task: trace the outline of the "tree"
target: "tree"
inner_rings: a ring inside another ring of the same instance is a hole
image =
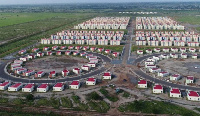
[[[29,94],[26,96],[26,100],[31,101],[35,100],[34,99],[34,98],[33,94]]]

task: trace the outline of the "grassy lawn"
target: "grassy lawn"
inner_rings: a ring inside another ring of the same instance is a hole
[[[72,108],[73,106],[72,101],[67,97],[63,97],[61,98],[62,104],[63,107]]]
[[[110,94],[105,88],[101,88],[99,91],[109,100],[113,102],[115,102],[119,100],[119,97],[118,99],[117,95]]]
[[[199,19],[200,21],[200,16],[192,15],[194,16],[188,15],[183,15],[185,16],[180,16],[175,19],[180,22],[187,23],[194,25],[200,25]]]
[[[200,115],[196,113],[183,107],[178,106],[170,103],[157,101],[148,101],[138,100],[140,101],[136,101],[132,102],[122,105],[119,106],[118,110],[121,112],[140,112],[145,113],[162,114],[176,115],[187,116],[196,116]]]

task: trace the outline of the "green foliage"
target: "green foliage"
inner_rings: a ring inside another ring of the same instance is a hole
[[[80,99],[79,96],[73,95],[71,97],[74,102],[76,103],[80,103]]]
[[[26,95],[26,100],[29,101],[33,101],[34,99],[34,98],[33,94],[30,94]]]
[[[95,102],[93,101],[89,101],[88,104],[92,110],[94,110],[101,113],[106,113],[110,108],[109,104],[104,101]]]
[[[86,95],[86,99],[89,101],[90,100],[102,100],[103,99],[100,95],[95,92],[92,92]]]
[[[13,100],[13,103],[17,105],[21,105],[24,104],[23,100],[19,98],[17,98]]]
[[[72,108],[73,106],[72,101],[67,97],[63,97],[61,98],[62,104],[63,107]]]
[[[0,98],[0,103],[8,103],[8,98]]]
[[[124,92],[122,96],[126,98],[128,98],[130,95],[131,94],[125,91]]]
[[[183,107],[178,106],[170,103],[157,101],[147,101],[141,100],[137,101],[136,99],[136,101],[122,105],[119,106],[118,109],[120,112],[139,112],[146,113],[161,114],[178,115],[186,116],[190,115],[191,116],[198,116],[198,114]]]
[[[109,93],[105,88],[101,88],[99,91],[109,100],[113,102],[119,101],[118,100],[119,98],[115,95],[113,95],[109,94]]]
[[[53,97],[49,99],[49,100],[45,98],[40,99],[36,102],[36,106],[47,106],[57,108],[59,108],[60,104],[59,99],[53,98]]]

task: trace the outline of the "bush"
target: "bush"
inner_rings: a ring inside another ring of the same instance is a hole
[[[34,98],[33,94],[29,94],[26,96],[26,100],[29,101],[33,101],[34,99]]]
[[[128,98],[130,95],[131,94],[125,91],[124,92],[122,96],[126,98]]]
[[[101,88],[99,91],[109,100],[113,102],[114,102],[118,101],[118,97],[114,95],[110,95],[106,89],[105,88]]]
[[[74,95],[72,96],[71,97],[75,103],[80,103],[80,100],[79,96]]]
[[[100,95],[95,92],[90,92],[92,93],[87,94],[86,98],[87,97],[86,99],[89,100],[102,100],[103,99]]]
[[[67,97],[63,97],[61,98],[62,104],[63,107],[72,108],[73,106],[72,101]]]
[[[18,105],[22,105],[24,103],[22,99],[16,98],[18,99],[14,99],[13,102],[14,104]]]
[[[105,101],[93,102],[95,101],[91,101],[89,102],[88,103],[88,104],[92,110],[94,110],[101,113],[106,113],[110,108],[109,103],[108,105]]]
[[[0,98],[0,103],[8,103],[8,98]]]

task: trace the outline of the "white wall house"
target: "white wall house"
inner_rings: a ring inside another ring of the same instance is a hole
[[[21,83],[16,83],[14,84],[9,87],[8,86],[8,91],[19,91],[23,86],[23,84]]]
[[[40,71],[36,73],[35,76],[36,77],[42,77],[46,74],[45,73],[44,71]]]
[[[45,83],[41,84],[41,85],[37,87],[37,92],[47,92],[49,88],[49,85],[46,83]]]
[[[200,97],[198,92],[194,91],[188,91],[187,94],[187,99],[191,101],[200,101]]]
[[[69,86],[70,89],[79,89],[80,88],[80,84],[79,80],[75,80],[77,81],[73,81]]]
[[[86,82],[86,85],[96,85],[96,78],[92,77],[90,78],[88,78]]]
[[[162,85],[156,84],[153,86],[153,93],[163,93],[163,89]]]
[[[6,90],[11,84],[11,82],[7,81],[6,81],[0,84],[0,90]]]
[[[65,77],[69,74],[69,71],[65,69],[62,71],[62,76]]]
[[[103,75],[103,79],[112,79],[111,74],[110,72],[105,72]]]
[[[181,78],[180,74],[174,74],[170,76],[170,80],[172,81],[176,81],[180,79]]]
[[[142,80],[138,81],[138,88],[147,88],[147,81],[145,80]]]
[[[186,79],[186,84],[193,83],[194,83],[194,76],[187,76]]]
[[[137,50],[137,54],[142,55],[143,54],[143,50]]]
[[[165,77],[169,75],[169,72],[163,71],[159,72],[158,71],[158,76],[163,77]]]
[[[181,93],[179,89],[175,88],[171,88],[170,93],[170,97],[174,97],[179,98],[181,97]]]
[[[83,71],[79,68],[74,68],[73,71],[75,74],[79,74]]]
[[[53,87],[53,91],[63,91],[64,89],[64,83],[56,83]]]
[[[30,83],[26,85],[22,88],[22,92],[32,92],[34,89],[34,84],[32,83]]]
[[[159,68],[149,68],[149,71],[152,73],[156,73],[161,72],[161,69]]]

